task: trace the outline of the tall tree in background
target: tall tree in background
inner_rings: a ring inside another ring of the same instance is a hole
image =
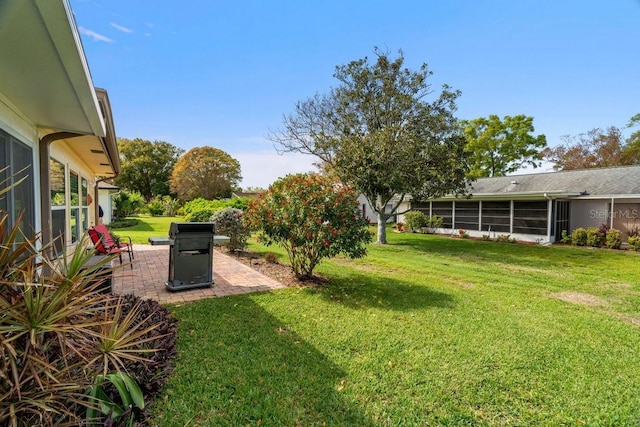
[[[137,138],[132,140],[128,139],[118,139],[118,147],[122,164],[121,173],[115,178],[115,184],[122,188],[132,191],[137,191],[148,201],[154,196],[171,194],[168,183],[175,164],[177,160],[184,151],[167,142],[161,141],[150,141]]]
[[[340,83],[326,95],[318,95],[296,104],[294,113],[284,117],[284,129],[272,133],[268,136],[282,152],[298,152],[318,156],[324,168],[365,196],[377,214],[378,229],[377,243],[386,244],[386,222],[397,210],[405,195],[411,194],[415,200],[464,191],[467,168],[465,158],[465,141],[454,113],[456,100],[460,93],[444,85],[441,93],[432,103],[425,100],[431,92],[427,79],[432,73],[424,63],[416,72],[403,67],[404,59],[402,51],[395,60],[375,48],[377,60],[371,65],[366,57],[337,67],[334,76]]]
[[[546,159],[554,163],[554,170],[570,170],[596,168],[638,164],[640,160],[639,151],[636,143],[631,138],[626,142],[620,129],[611,125],[606,131],[596,128],[586,133],[575,136],[562,136],[564,144],[553,148],[548,148],[544,150],[543,154]]]
[[[177,194],[180,200],[187,201],[200,197],[211,200],[230,197],[232,192],[237,189],[242,178],[240,163],[224,151],[213,147],[196,147],[184,154],[177,162],[171,176],[170,185],[171,190]]]
[[[497,176],[502,176],[516,171],[522,167],[529,165],[535,167],[540,166],[541,152],[546,146],[546,137],[542,135],[534,136],[533,118],[524,115],[506,116],[502,120],[496,115],[491,115],[487,118],[479,118],[462,122],[466,139],[470,165],[469,178],[475,178]]]
[[[632,133],[626,141],[623,153],[623,161],[627,164],[636,164],[640,163],[640,130],[636,130],[636,131]],[[633,128],[640,125],[640,113],[633,116],[630,120],[626,127],[629,128]]]

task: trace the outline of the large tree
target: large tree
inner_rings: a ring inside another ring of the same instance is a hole
[[[467,150],[470,156],[469,160],[470,166],[469,176],[473,178],[501,176],[514,172],[526,165],[536,167],[540,166],[541,152],[546,146],[546,137],[542,135],[534,136],[533,118],[524,115],[506,116],[502,120],[496,115],[491,115],[487,118],[479,118],[462,122],[467,143]]]
[[[122,163],[121,172],[115,180],[115,184],[125,189],[138,192],[148,201],[155,196],[169,195],[170,191],[168,183],[172,171],[177,160],[184,151],[167,142],[161,141],[150,141],[137,138],[132,140],[128,139],[118,139],[118,147]]]
[[[554,163],[554,169],[561,170],[569,170],[607,167],[636,164],[640,163],[640,152],[634,139],[625,140],[619,128],[612,126],[605,131],[597,128],[586,133],[575,136],[562,136],[564,144],[553,148],[548,148],[543,151],[544,158]]]
[[[230,197],[232,192],[237,189],[242,178],[240,163],[223,150],[207,146],[193,148],[183,155],[177,162],[172,173],[170,183],[171,190],[176,193],[180,200],[187,201],[200,197],[211,200],[213,199]]]
[[[459,123],[454,116],[455,102],[460,93],[444,85],[440,95],[430,103],[426,99],[432,92],[426,79],[433,74],[424,63],[416,72],[403,67],[404,57],[401,51],[395,60],[376,49],[376,61],[372,65],[366,57],[337,67],[334,76],[340,83],[327,94],[315,96],[296,104],[294,113],[285,116],[283,129],[270,133],[270,138],[282,152],[298,152],[318,156],[324,168],[365,196],[377,214],[378,226],[377,243],[386,244],[386,223],[389,217],[396,213],[400,202],[409,194],[416,199],[440,196],[450,192],[457,193],[464,191],[467,168],[464,137],[461,133]]]

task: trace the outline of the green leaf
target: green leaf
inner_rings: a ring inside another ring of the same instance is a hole
[[[131,398],[133,402],[138,408],[143,409],[145,408],[144,398],[143,394],[139,386],[135,380],[129,375],[125,373],[121,373],[121,376],[130,394]]]
[[[111,413],[113,418],[116,419],[121,416],[124,411],[121,407],[110,399],[104,392],[101,387],[98,387],[97,396],[97,401],[100,407],[101,411],[104,415]]]
[[[113,373],[107,374],[106,378],[117,388],[119,394],[125,408],[129,408],[132,404],[132,400],[131,396],[123,379],[123,375],[127,375],[118,371]]]

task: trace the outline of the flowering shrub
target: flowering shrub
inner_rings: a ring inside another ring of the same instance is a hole
[[[240,250],[245,248],[250,234],[249,228],[243,223],[243,212],[241,209],[233,208],[226,208],[217,212],[210,217],[210,221],[215,224],[215,230],[216,234],[226,235],[231,239],[227,247],[231,250]]]
[[[365,244],[371,242],[372,234],[367,228],[367,221],[359,213],[356,195],[350,188],[336,186],[329,178],[315,174],[298,174],[287,176],[276,181],[261,197],[250,204],[246,212],[248,225],[259,231],[259,239],[267,245],[277,244],[286,250],[294,274],[300,279],[308,279],[312,277],[314,269],[321,260],[343,254],[351,258],[363,257],[366,253]]]

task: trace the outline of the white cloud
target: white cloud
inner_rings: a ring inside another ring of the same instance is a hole
[[[80,26],[79,28],[79,32],[91,38],[96,41],[106,42],[109,43],[115,42],[111,39],[107,37],[97,33],[93,31]]]
[[[290,174],[312,172],[318,169],[312,164],[318,161],[314,156],[299,154],[291,154],[279,155],[272,152],[268,153],[228,153],[233,157],[239,161],[241,165],[241,172],[243,177],[242,184],[242,188],[255,187],[267,188],[279,178]]]
[[[133,33],[134,31],[126,27],[120,25],[113,22],[110,23],[111,26],[119,31],[126,33]]]

